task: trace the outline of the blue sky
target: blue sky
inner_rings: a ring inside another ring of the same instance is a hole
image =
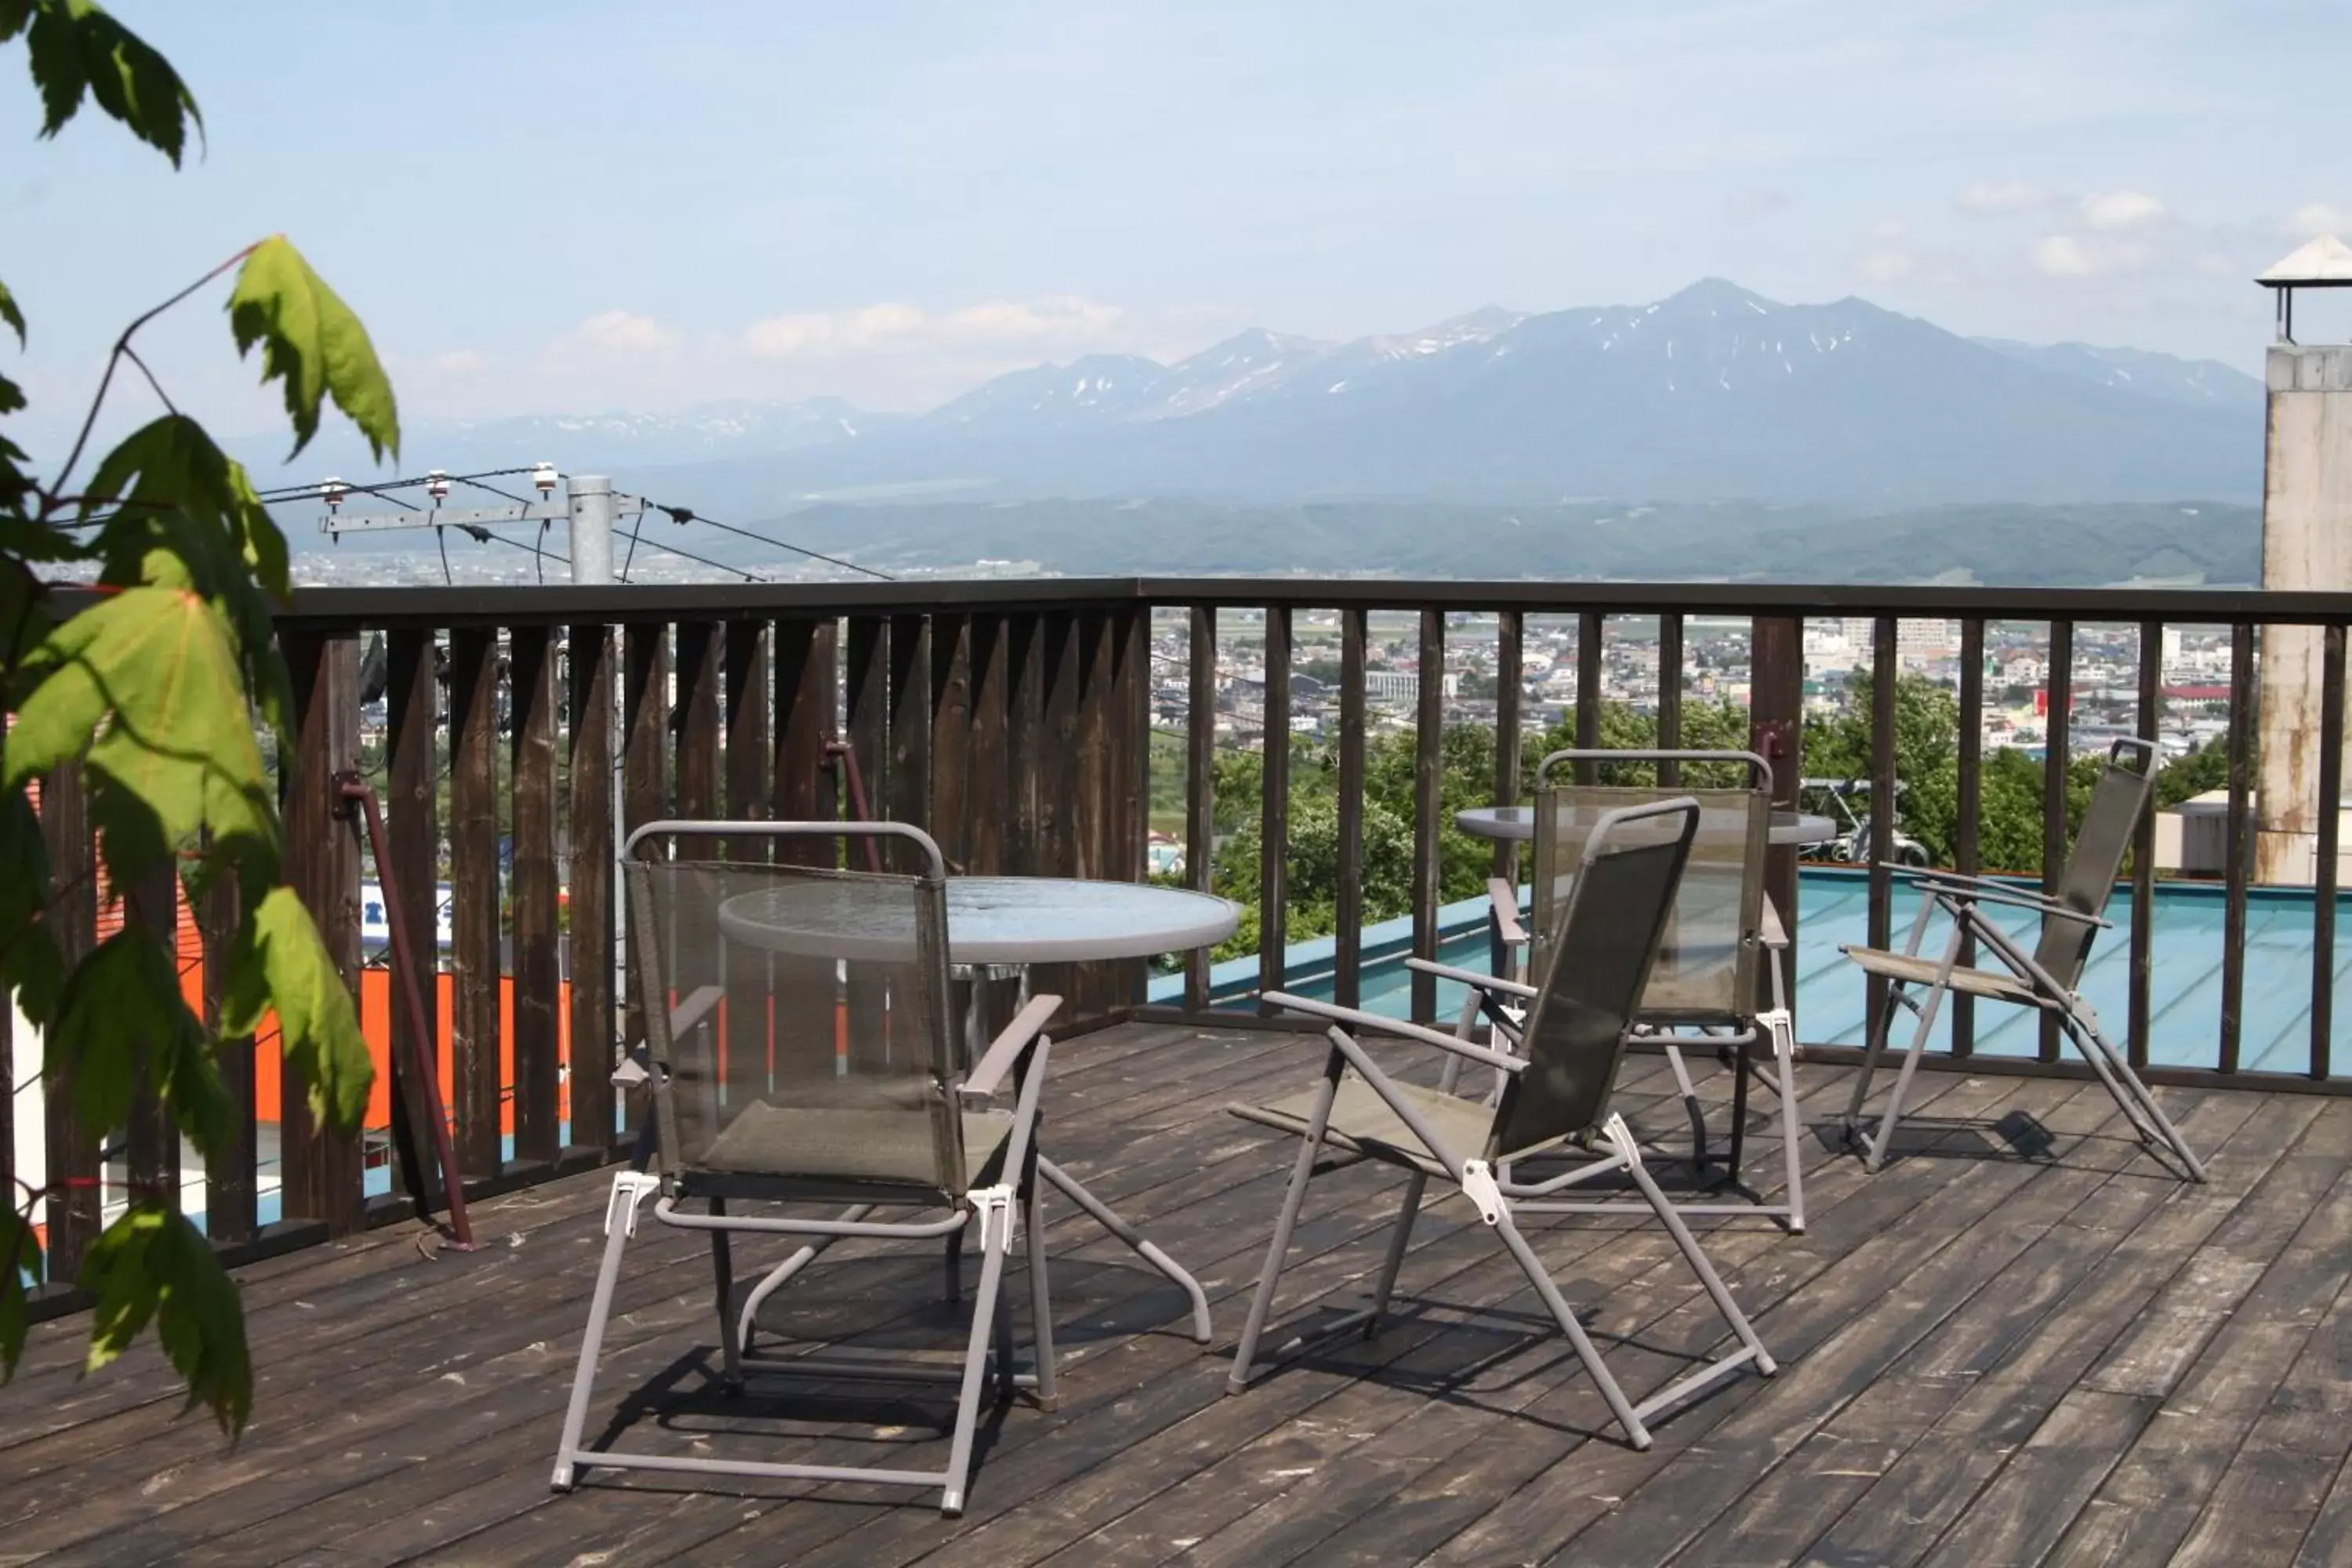
[[[1492,301],[1528,310],[1654,299],[1712,273],[1786,300],[1862,296],[1967,332],[2131,344],[2258,366],[2269,310],[2249,275],[2321,228],[2352,229],[2352,164],[2336,128],[2352,12],[2342,1],[1654,0],[1644,4],[908,4],[294,3],[118,0],[116,11],[173,58],[205,109],[209,148],[179,174],[88,113],[52,145],[32,142],[37,110],[13,48],[0,78],[0,131],[16,139],[0,172],[15,216],[0,268],[33,318],[28,434],[54,440],[121,321],[254,236],[285,229],[370,323],[412,418],[684,406],[709,399],[842,394],[871,407],[922,407],[1005,368],[1096,351],[1180,355],[1248,324],[1333,338],[1412,328]],[[175,394],[231,432],[271,426],[209,304],[158,334],[154,358]]]

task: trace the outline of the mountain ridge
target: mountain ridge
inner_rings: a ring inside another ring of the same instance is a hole
[[[1710,277],[1654,302],[1526,313],[1489,305],[1417,330],[1330,342],[1252,328],[1169,364],[1135,355],[1100,354],[1007,373],[922,414],[869,414],[837,399],[715,405],[681,415],[419,424],[407,445],[451,471],[546,459],[570,469],[655,470],[717,513],[757,514],[826,495],[919,490],[1014,500],[1056,496],[1180,496],[1257,500],[1378,496],[1539,502],[1576,495],[1857,505],[2249,499],[2260,493],[2262,384],[2225,366],[2134,350],[1967,338],[1851,295],[1822,304],[1788,304]]]

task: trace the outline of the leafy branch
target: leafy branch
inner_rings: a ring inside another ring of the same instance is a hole
[[[291,596],[287,545],[247,476],[172,398],[133,342],[147,325],[234,272],[226,310],[236,352],[258,356],[263,383],[278,382],[299,453],[331,400],[382,456],[398,451],[397,406],[372,344],[356,317],[282,235],[247,246],[129,323],[116,339],[69,451],[46,483],[30,477],[24,450],[0,435],[0,700],[15,718],[0,742],[0,984],[44,1037],[44,1092],[68,1095],[81,1124],[106,1132],[124,1128],[147,1092],[207,1158],[230,1148],[237,1112],[219,1068],[225,1042],[247,1040],[274,1014],[288,1061],[322,1125],[356,1129],[373,1074],[352,1000],[310,912],[284,877],[284,835],[255,728],[257,718],[286,741],[294,714],[290,677],[276,641],[273,608]],[[83,1252],[76,1282],[95,1301],[86,1366],[102,1368],[152,1323],[163,1351],[226,1430],[241,1431],[251,1411],[252,1378],[238,1300],[211,1246],[178,1209],[178,1194],[143,1184]],[[89,0],[0,0],[0,44],[22,37],[51,137],[89,100],[177,165],[200,113],[170,64]],[[167,933],[136,918],[84,953],[60,911],[88,909],[89,854],[53,868],[34,789],[84,789],[105,886],[118,892],[167,871],[195,898],[226,877],[239,889],[240,921],[226,950],[221,1017],[209,1030],[184,999]],[[0,1148],[13,1202],[0,1205],[0,1376],[13,1374],[27,1332],[27,1282],[50,1274],[34,1216],[92,1179],[27,1183]],[[100,457],[86,484],[73,482],[124,363],[143,377],[166,411]],[[65,603],[36,568],[72,561],[97,564],[96,590]],[[0,284],[0,318],[24,342],[28,325],[15,295]],[[20,386],[0,375],[0,416],[26,406]]]

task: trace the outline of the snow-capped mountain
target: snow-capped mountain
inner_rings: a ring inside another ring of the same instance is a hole
[[[836,400],[715,405],[676,416],[516,420],[413,428],[406,450],[451,470],[541,460],[634,475],[665,468],[665,486],[720,515],[771,516],[814,495],[950,493],[1007,500],[1036,497],[1412,498],[1534,502],[1574,496],[1853,504],[2249,499],[2260,492],[2262,384],[2224,366],[2129,350],[1973,341],[1856,299],[1789,305],[1710,278],[1656,302],[1523,314],[1490,306],[1417,331],[1333,343],[1253,329],[1169,365],[1131,355],[1098,355],[1003,374],[922,416],[865,415]]]

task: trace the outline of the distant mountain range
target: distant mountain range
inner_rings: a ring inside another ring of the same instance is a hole
[[[2263,394],[2259,381],[2223,365],[2128,350],[1968,339],[1853,298],[1820,305],[1785,305],[1713,279],[1655,303],[1522,314],[1490,307],[1415,332],[1331,343],[1251,330],[1173,364],[1109,354],[1004,374],[925,415],[872,415],[832,398],[789,405],[727,404],[675,415],[415,424],[404,442],[407,465],[464,469],[550,459],[571,470],[606,468],[624,485],[670,491],[714,515],[770,519],[816,499],[1154,498],[1255,503],[1378,499],[1543,505],[1582,497],[1880,508],[1999,501],[2063,503],[2259,498]],[[299,478],[315,478],[343,458],[326,451]]]

